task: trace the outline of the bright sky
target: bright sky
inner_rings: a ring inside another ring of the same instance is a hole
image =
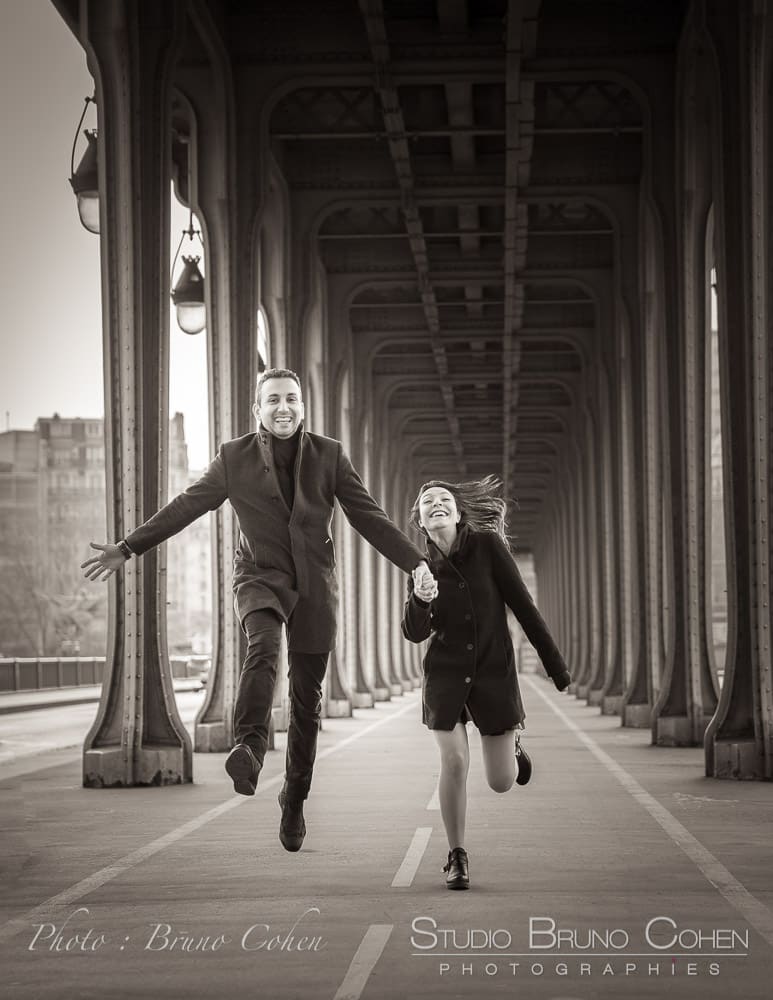
[[[0,243],[0,285],[4,305],[0,339],[0,430],[32,428],[37,417],[58,413],[64,417],[102,417],[104,408],[100,287],[99,236],[87,232],[80,223],[69,180],[72,142],[85,97],[94,93],[84,54],[50,0],[0,0],[0,121],[3,151],[0,161],[0,197],[2,201],[3,237]],[[178,330],[172,312],[170,412],[183,411],[191,468],[200,469],[209,462],[206,367],[206,332],[192,338]],[[173,203],[171,255],[187,222],[187,213]],[[91,106],[83,126],[96,127],[95,111]],[[84,149],[80,140],[76,152],[76,165]]]

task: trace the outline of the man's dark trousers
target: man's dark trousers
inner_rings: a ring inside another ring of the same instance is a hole
[[[280,647],[282,624],[280,617],[269,608],[249,612],[242,623],[249,643],[240,678],[234,713],[234,728],[235,742],[248,744],[262,767],[267,747]],[[322,702],[322,687],[329,653],[303,653],[290,651],[289,656],[289,688],[290,704],[285,773],[289,790],[303,798],[308,795],[313,772]]]

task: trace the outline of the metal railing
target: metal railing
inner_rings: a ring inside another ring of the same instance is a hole
[[[46,657],[42,658],[0,658],[0,693],[49,690],[85,686],[102,685],[106,657]],[[194,654],[189,656],[170,656],[170,662],[173,678],[194,678],[205,680],[210,668],[211,656]]]

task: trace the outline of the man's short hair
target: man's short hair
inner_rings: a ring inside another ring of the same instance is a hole
[[[255,395],[255,402],[259,407],[260,403],[260,395],[263,384],[269,379],[282,378],[291,378],[297,383],[300,389],[302,389],[300,378],[295,372],[289,369],[281,368],[273,368],[266,370],[259,375],[256,386]]]

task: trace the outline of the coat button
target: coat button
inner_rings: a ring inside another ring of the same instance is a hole
[[[270,470],[269,466],[264,466],[264,470],[265,472],[269,472]]]
[[[471,677],[465,677],[465,683],[467,684],[471,683]]]
[[[465,588],[465,584],[464,582],[460,582],[458,586],[460,590]]]
[[[466,615],[465,613],[465,620],[467,621],[471,620],[471,614],[467,613]]]
[[[467,649],[468,651],[472,651],[474,647],[473,648],[473,644],[469,643],[467,645]]]

